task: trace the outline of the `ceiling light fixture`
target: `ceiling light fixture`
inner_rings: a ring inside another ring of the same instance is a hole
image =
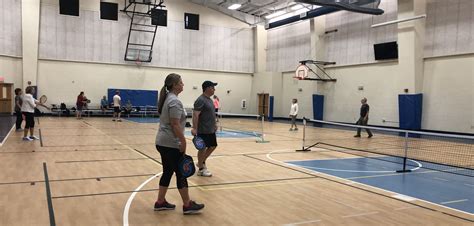
[[[232,5],[228,7],[228,9],[233,10],[235,10],[241,7],[241,4],[232,4]]]

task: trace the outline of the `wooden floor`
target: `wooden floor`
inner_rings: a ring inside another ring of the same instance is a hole
[[[281,161],[345,157],[342,153],[328,151],[297,153],[295,149],[301,148],[302,131],[288,132],[289,124],[265,123],[267,143],[256,143],[254,138],[226,138],[218,139],[219,146],[207,164],[214,176],[210,178],[193,176],[189,179],[191,199],[205,203],[206,207],[200,215],[182,216],[181,202],[173,180],[167,196],[168,201],[178,205],[175,211],[153,212],[153,205],[156,198],[159,178],[154,175],[161,173],[160,157],[154,145],[158,124],[142,124],[129,121],[113,122],[108,118],[88,118],[84,119],[43,117],[37,125],[35,133],[41,136],[41,141],[25,142],[21,140],[21,134],[13,132],[0,149],[0,225],[52,225],[52,220],[57,225],[272,225],[474,225],[462,218],[474,220],[472,216],[417,200],[410,202],[392,198],[392,193],[330,176],[287,165]],[[245,128],[251,130],[259,127],[258,121],[243,119],[224,119],[223,126]],[[196,152],[188,138],[188,154],[195,156]],[[309,134],[323,129],[309,128]],[[325,133],[341,133],[325,128]]]

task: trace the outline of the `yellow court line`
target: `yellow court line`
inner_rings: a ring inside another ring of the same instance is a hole
[[[99,129],[98,129],[91,125],[87,123],[84,123],[88,126],[94,129],[103,134],[107,137],[108,137],[120,145],[121,145],[134,152],[137,153],[145,158],[146,158],[153,162],[155,164],[161,166],[159,167],[163,166],[158,163],[149,159],[149,157],[142,154],[143,153],[138,152],[134,149],[129,146],[110,136]],[[189,181],[187,182],[194,186],[195,186],[201,190],[207,190],[205,189],[204,189],[200,186]]]
[[[309,181],[292,182],[288,181],[289,182],[272,183],[264,184],[260,184],[265,182],[255,182],[255,184],[242,185],[238,186],[232,186],[220,185],[216,185],[214,186],[218,188],[206,188],[205,190],[209,191],[220,190],[227,190],[245,188],[253,188],[270,186],[281,185],[285,185],[292,184],[290,185],[297,184],[301,184],[311,182]],[[315,179],[313,178],[307,178],[310,179]],[[225,187],[220,187],[223,186]]]

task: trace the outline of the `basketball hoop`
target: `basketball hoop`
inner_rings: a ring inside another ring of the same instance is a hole
[[[296,69],[294,78],[299,80],[303,80],[308,77],[308,73],[309,69],[305,64],[300,64]]]

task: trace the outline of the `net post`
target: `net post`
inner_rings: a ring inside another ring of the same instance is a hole
[[[220,132],[222,133],[222,129],[223,131],[222,127],[222,123],[223,115],[218,112],[217,115],[218,119],[220,116],[220,120],[218,120]]]
[[[307,120],[304,116],[303,119],[303,133],[302,144],[302,148],[300,149],[295,150],[298,151],[311,151],[311,149],[309,148],[305,148],[305,138],[306,134],[305,132],[306,128]]]
[[[256,141],[258,143],[269,143],[269,141],[265,141],[264,135],[265,137],[264,130],[264,121],[265,117],[262,113],[262,115],[260,115],[256,118],[258,119],[258,117],[261,117],[261,139]]]
[[[408,170],[406,169],[407,161],[408,142],[408,134],[409,134],[407,130],[405,133],[405,140],[404,151],[403,166],[403,170],[398,170],[395,172],[399,173],[410,172],[412,171],[408,169]]]

